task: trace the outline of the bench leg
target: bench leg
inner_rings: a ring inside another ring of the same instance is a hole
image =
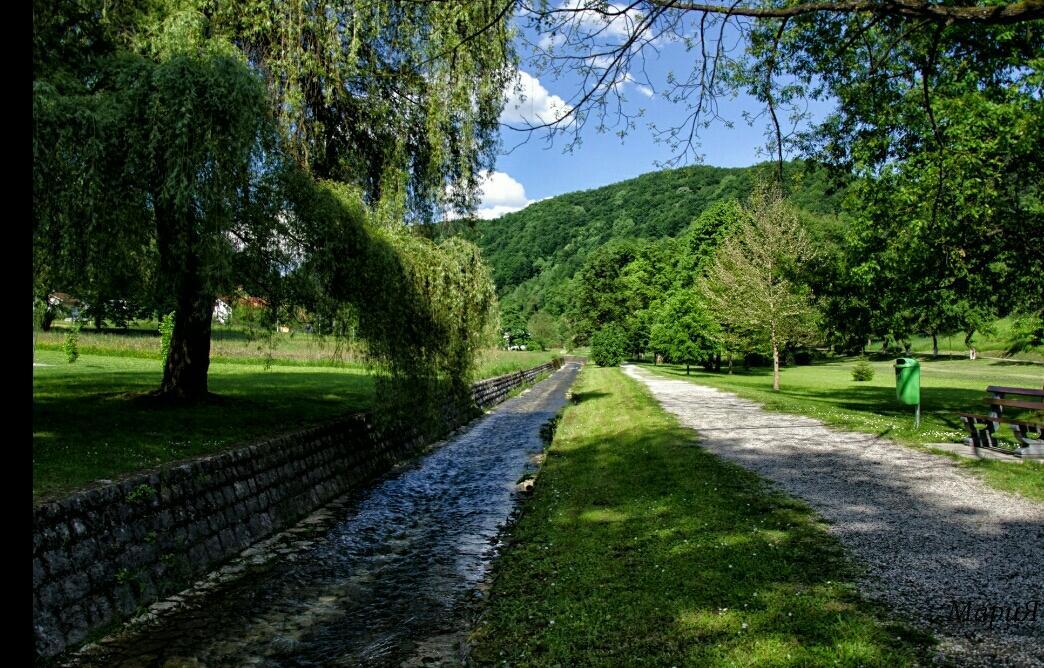
[[[1022,446],[1027,447],[1034,444],[1041,445],[1042,431],[1039,427],[1035,429],[1030,425],[1014,424],[1012,428],[1016,438],[1020,442]],[[1030,435],[1035,432],[1036,438]]]
[[[986,447],[995,447],[995,442],[993,435],[995,432],[995,423],[987,421],[981,429],[976,420],[972,418],[962,416],[963,421],[970,434],[971,444],[973,448]]]

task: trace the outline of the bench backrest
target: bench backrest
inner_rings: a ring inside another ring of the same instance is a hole
[[[999,394],[1038,397],[1044,398],[1044,389],[1023,388],[996,386],[988,386],[986,392]]]

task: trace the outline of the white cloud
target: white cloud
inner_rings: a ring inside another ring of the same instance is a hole
[[[519,71],[518,76],[507,88],[505,92],[507,100],[500,117],[501,123],[524,123],[539,124],[553,122],[572,109],[561,97],[551,94],[536,78],[524,71]]]
[[[597,32],[602,37],[624,38],[629,36],[636,24],[642,20],[642,13],[635,9],[626,10],[626,4],[605,3],[589,0],[564,0],[560,6],[561,9],[570,9],[581,10],[575,15],[575,19],[581,27],[588,31]],[[602,11],[596,11],[590,7],[596,7]]]
[[[565,41],[564,35],[558,34],[543,34],[538,42],[538,46],[545,51],[550,51],[563,44]]]
[[[517,211],[538,200],[530,200],[526,195],[524,187],[521,183],[505,172],[495,171],[487,171],[480,176],[478,184],[478,197],[479,205],[474,215],[481,219],[493,219],[510,212]],[[452,220],[460,217],[451,210],[446,210],[444,215],[447,220]]]

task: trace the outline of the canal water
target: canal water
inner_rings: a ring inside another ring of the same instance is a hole
[[[254,666],[269,667],[437,665],[459,663],[466,652],[465,638],[482,597],[483,584],[498,548],[498,535],[518,504],[517,481],[536,468],[533,459],[545,446],[540,431],[561,409],[580,365],[571,362],[528,391],[507,401],[431,454],[383,479],[346,507],[345,517],[294,561],[281,563],[215,597],[201,608],[173,615],[161,628],[111,644],[86,659],[86,665],[130,666]]]

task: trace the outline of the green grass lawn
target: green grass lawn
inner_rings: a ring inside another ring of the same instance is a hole
[[[574,389],[574,403],[566,408],[531,499],[526,501],[519,521],[510,529],[507,547],[495,564],[489,606],[475,633],[473,658],[479,663],[527,666],[614,665],[696,666],[891,666],[912,664],[928,647],[927,637],[889,619],[858,596],[852,583],[857,571],[805,505],[773,490],[760,477],[698,449],[696,438],[659,407],[643,387],[617,370],[588,366]]]
[[[972,343],[980,356],[997,357],[1004,357],[1011,344],[1011,331],[1013,319],[1008,317],[995,321],[992,326],[993,330],[989,334],[977,333],[973,336]],[[938,339],[940,354],[950,354],[961,357],[967,357],[968,350],[964,343],[964,333],[949,335],[940,335]],[[930,336],[919,336],[911,339],[911,348],[914,353],[928,355],[932,350],[932,341]],[[1010,357],[1014,359],[1040,361],[1044,360],[1044,346],[1038,346],[1020,352]],[[880,341],[872,347],[873,351],[880,347]]]
[[[960,442],[967,435],[956,413],[963,412],[985,413],[989,406],[981,402],[987,385],[997,385],[1038,388],[1044,383],[1044,366],[1038,364],[1003,362],[988,360],[933,360],[921,358],[922,419],[920,428],[914,428],[914,407],[901,404],[895,399],[894,360],[871,362],[875,374],[872,381],[855,382],[850,375],[855,359],[786,368],[781,371],[781,391],[771,392],[772,369],[758,368],[745,372],[738,368],[733,374],[706,372],[695,367],[687,377],[684,366],[643,364],[644,368],[659,374],[727,390],[765,405],[767,409],[810,416],[835,427],[878,434],[909,445],[925,447],[933,443]],[[979,474],[992,486],[1044,501],[1044,466],[1028,462],[1023,464],[961,458],[962,465]]]
[[[97,341],[94,347],[112,354],[83,354],[73,365],[57,350],[36,350],[33,377],[33,502],[50,499],[99,479],[109,479],[176,460],[211,453],[245,441],[295,429],[370,407],[374,384],[362,365],[313,364],[299,360],[276,360],[267,368],[258,356],[211,362],[208,388],[222,398],[220,403],[189,407],[146,407],[132,396],[158,388],[163,372],[158,356],[131,355],[107,349]],[[554,356],[549,352],[483,351],[477,376],[488,377],[539,365]]]
[[[267,336],[256,330],[215,325],[212,334],[212,360],[217,362],[262,365],[268,363],[350,367],[363,367],[364,348],[360,342],[339,342],[331,337],[321,337],[304,332],[281,333],[275,332]],[[82,354],[95,354],[159,360],[161,356],[159,332],[153,327],[140,327],[124,330],[104,329],[100,332],[86,326],[79,334],[79,349]],[[67,323],[56,324],[50,331],[37,333],[36,346],[38,350],[60,350],[67,330]]]

